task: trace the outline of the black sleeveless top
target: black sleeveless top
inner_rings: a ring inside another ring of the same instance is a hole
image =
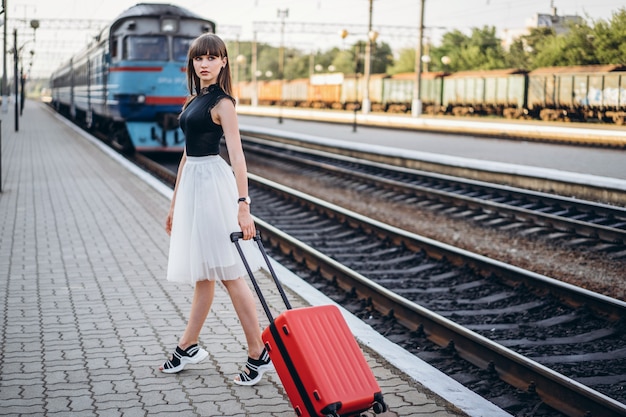
[[[219,154],[219,149],[220,141],[223,135],[223,130],[222,126],[215,123],[212,119],[210,111],[221,99],[226,98],[232,100],[232,96],[227,95],[217,84],[213,84],[207,88],[202,89],[200,95],[194,99],[182,113],[179,120],[181,129],[185,134],[186,146],[186,154],[189,156],[200,156],[215,155]]]

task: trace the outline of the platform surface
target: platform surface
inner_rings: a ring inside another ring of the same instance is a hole
[[[170,201],[165,192],[132,172],[118,160],[39,103],[27,102],[16,133],[12,112],[2,114],[2,192],[0,196],[0,277],[1,310],[0,416],[295,416],[276,373],[272,373],[255,387],[240,387],[231,382],[246,359],[245,340],[227,293],[218,285],[213,307],[199,340],[209,353],[208,359],[175,375],[163,374],[157,369],[175,347],[186,321],[193,291],[191,285],[169,283],[165,280],[169,240],[163,226]],[[351,318],[390,410],[380,416],[409,416],[508,415],[469,395],[439,374],[415,368],[423,364],[406,360],[400,350],[390,348],[395,358],[390,361],[375,350],[384,343]],[[285,273],[289,295],[295,307],[327,300],[298,278]],[[267,280],[262,283],[273,309],[281,310],[280,299]],[[448,400],[435,393],[439,390],[410,375],[418,372],[450,394]],[[392,362],[404,362],[411,371],[407,374]]]

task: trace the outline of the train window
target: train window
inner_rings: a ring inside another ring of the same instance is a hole
[[[110,56],[113,58],[118,58],[118,40],[117,38],[113,38],[110,44]]]
[[[135,60],[165,61],[169,59],[169,54],[166,37],[162,36],[127,36],[124,40],[124,46],[123,55],[124,59]]]
[[[161,31],[164,32],[177,32],[178,30],[178,20],[174,18],[163,18],[161,21]]]
[[[189,47],[194,39],[192,38],[175,37],[173,40],[173,57],[175,61],[181,62],[185,62],[187,59],[187,55]]]

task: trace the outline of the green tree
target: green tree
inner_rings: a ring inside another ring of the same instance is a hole
[[[513,64],[522,63],[526,62],[526,68],[531,70],[539,67],[554,66],[565,66],[626,63],[626,13],[626,9],[623,8],[613,14],[609,21],[600,20],[591,26],[587,23],[572,24],[567,33],[557,36],[551,28],[533,28],[528,35],[522,37],[513,44],[507,56],[507,63],[511,66],[518,66]]]
[[[336,71],[341,72],[346,74],[363,73],[363,62],[361,48],[363,45],[357,43],[352,48],[339,51],[332,61],[332,65]]]
[[[490,27],[486,26],[481,29],[477,28],[472,29],[471,36],[467,36],[457,30],[444,34],[441,47],[432,48],[431,53],[432,70],[437,70],[448,69],[453,71],[487,69],[491,69],[506,68],[506,62],[504,50],[502,47],[500,39],[495,36],[495,27]],[[450,64],[444,67],[441,58],[447,55],[450,59]]]
[[[309,72],[310,54],[304,54],[303,52],[296,49],[288,49],[285,54],[285,79],[290,80],[300,78],[305,78],[309,76]]]
[[[592,42],[595,49],[598,62],[604,64],[626,64],[626,8],[622,8],[617,12],[613,14],[609,22],[603,21],[596,22],[593,29],[592,36]]]
[[[441,57],[448,56],[451,62],[446,66],[446,70],[454,72],[463,69],[460,58],[462,48],[468,43],[468,37],[458,30],[453,30],[453,31],[445,33],[442,38],[442,42],[441,46],[432,48],[430,53],[432,66],[430,67],[434,70],[439,70],[443,69],[443,65],[441,62]]]
[[[230,56],[229,55],[231,71],[235,71],[236,67],[238,71],[237,78],[243,81],[251,81],[252,42],[227,42],[227,46]],[[237,61],[237,60],[240,55],[244,58]]]
[[[393,54],[390,45],[384,42],[380,43],[372,43],[372,49],[371,72],[373,74],[379,74],[386,73],[388,68],[393,65]]]
[[[336,67],[335,62],[336,58],[341,52],[340,48],[335,47],[323,52],[317,52],[312,63],[314,71],[319,72],[325,73],[330,71],[334,65],[334,71],[339,72],[346,72],[341,69]]]
[[[532,60],[532,68],[548,66],[569,66],[598,64],[599,62],[594,51],[592,30],[586,23],[570,25],[570,29],[566,34],[548,37],[537,45],[537,51]]]
[[[257,49],[257,70],[260,74],[259,79],[277,79],[279,75],[278,54],[278,48],[276,48],[266,44],[258,44]]]
[[[366,45],[365,41],[358,41],[349,48],[338,52],[334,57],[332,63],[336,71],[348,74],[358,73],[363,74],[364,69]],[[371,74],[386,73],[388,68],[393,64],[393,57],[391,47],[386,43],[372,43]]]
[[[509,49],[508,53],[505,54],[505,58],[506,66],[510,68],[516,68],[525,69],[529,68],[530,64],[530,60],[528,48],[525,44],[522,39],[516,39],[511,45]]]
[[[458,30],[445,33],[439,46],[428,46],[430,60],[428,71],[452,71],[509,68],[521,68],[530,70],[545,66],[554,66],[600,64],[626,64],[626,8],[620,8],[608,21],[600,20],[590,25],[586,23],[571,25],[567,33],[557,36],[552,28],[532,28],[530,33],[514,41],[508,51],[504,51],[500,39],[496,36],[494,27],[473,28],[469,37]],[[346,49],[332,48],[328,50],[307,53],[291,48],[285,48],[285,79],[304,78],[316,72],[327,72],[331,70],[348,74],[364,73],[365,41],[361,40]],[[395,61],[390,45],[374,42],[372,49],[371,74],[382,73],[392,74],[415,71],[415,49],[409,48],[400,50]],[[258,79],[275,79],[279,77],[279,48],[264,44],[257,44],[257,71],[261,74]],[[251,80],[252,46],[250,42],[229,43],[229,50],[234,55],[231,60],[240,55],[245,56],[244,64],[239,73],[242,80]],[[449,63],[444,65],[442,57],[447,57]]]
[[[399,51],[398,59],[394,61],[393,65],[388,68],[388,74],[392,75],[400,73],[413,72],[415,71],[415,54],[416,52],[414,48],[405,48]]]

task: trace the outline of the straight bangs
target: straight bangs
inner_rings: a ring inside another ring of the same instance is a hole
[[[205,55],[214,56],[221,58],[227,56],[226,46],[220,38],[214,35],[208,34],[196,39],[192,44],[189,51],[188,59],[192,60],[196,57]]]
[[[187,70],[187,85],[190,96],[199,95],[201,90],[200,86],[201,82],[199,76],[195,73],[194,64],[194,58],[205,55],[214,56],[224,60],[225,57],[225,63],[217,78],[217,83],[227,95],[232,96],[232,85],[228,55],[226,45],[220,37],[211,33],[207,33],[200,36],[193,41],[189,48],[188,55]],[[184,110],[188,104],[194,97],[190,97],[190,99],[183,105]]]

